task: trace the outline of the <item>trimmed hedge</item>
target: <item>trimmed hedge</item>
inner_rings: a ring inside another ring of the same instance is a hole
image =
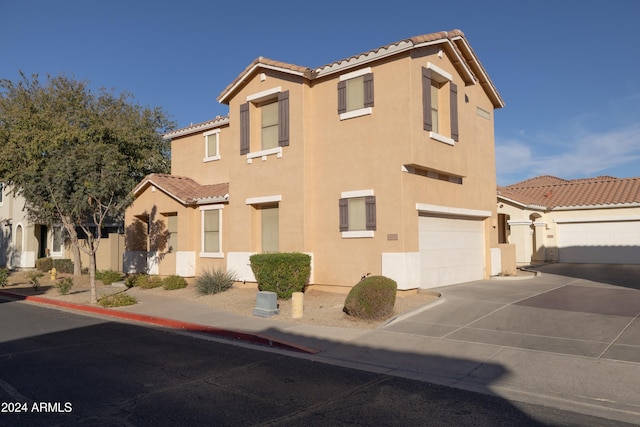
[[[259,290],[275,292],[278,298],[284,300],[289,300],[292,296],[293,292],[304,292],[309,280],[311,269],[311,256],[300,253],[267,253],[265,254],[255,254],[250,257],[251,268],[257,280]]]
[[[397,284],[394,280],[383,276],[369,276],[353,287],[347,296],[344,305],[343,311],[347,314],[357,318],[371,320],[379,320],[390,316],[393,312],[396,298]]]
[[[54,266],[58,273],[65,273],[74,274],[74,264],[72,260],[68,259],[64,259],[52,258],[48,257],[46,258],[40,258],[36,260],[35,267],[39,270],[43,272],[49,272]]]
[[[187,281],[182,277],[175,275],[171,275],[166,277],[162,280],[162,285],[165,290],[172,290],[181,289],[187,287]]]

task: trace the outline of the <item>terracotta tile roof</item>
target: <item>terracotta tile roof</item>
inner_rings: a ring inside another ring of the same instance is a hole
[[[173,198],[186,205],[200,204],[210,202],[218,202],[228,200],[229,184],[225,183],[206,185],[202,185],[190,178],[165,174],[150,174],[137,185],[133,192],[136,196],[149,185],[153,185]]]
[[[617,178],[609,176],[602,176],[591,178],[568,180],[546,175],[541,176],[503,187],[498,187],[498,196],[503,198],[510,199],[523,204],[547,210],[559,208],[627,205],[640,203],[640,177],[632,178]]]
[[[217,116],[210,120],[204,122],[193,124],[189,126],[177,129],[163,134],[163,138],[168,139],[186,135],[211,129],[222,126],[229,123],[229,115],[225,116]]]
[[[493,102],[495,107],[499,108],[504,106],[504,102],[472,49],[466,41],[463,31],[457,30],[444,31],[416,36],[395,42],[312,69],[311,68],[278,61],[262,57],[258,57],[241,72],[220,94],[217,98],[219,102],[225,103],[237,87],[254,70],[260,67],[279,69],[286,72],[292,72],[310,80],[328,74],[340,71],[363,63],[399,53],[427,43],[441,41],[447,43],[446,50],[455,56],[454,64],[461,69],[461,73],[468,84],[475,79],[479,79],[482,86],[489,95]]]

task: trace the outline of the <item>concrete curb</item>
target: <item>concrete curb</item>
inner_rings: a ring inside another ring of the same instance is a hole
[[[242,342],[309,354],[318,354],[319,350],[283,340],[276,339],[258,334],[252,334],[187,322],[141,314],[121,311],[105,308],[73,303],[35,296],[27,296],[6,291],[0,291],[0,297],[4,296],[13,300],[25,301],[57,307],[100,315],[145,323],[168,328],[173,329],[205,334]]]

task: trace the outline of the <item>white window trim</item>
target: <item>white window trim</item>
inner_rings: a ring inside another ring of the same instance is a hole
[[[374,230],[360,230],[356,231],[341,231],[341,237],[346,239],[351,238],[372,238],[376,235]],[[365,190],[361,190],[341,192],[341,198],[357,198],[369,196],[374,196],[374,189],[367,189]]]
[[[453,80],[453,76],[449,73],[436,65],[430,62],[427,63],[427,68],[438,74],[438,75],[447,80],[451,83]],[[429,136],[430,138],[443,143],[453,146],[455,145],[455,141],[453,139],[432,131],[430,131]]]
[[[369,189],[365,190],[361,190],[353,191],[342,192],[341,194],[341,198],[353,198],[371,196],[375,195],[373,189]]]
[[[282,158],[282,153],[283,151],[281,146],[272,148],[253,152],[251,152],[246,154],[247,161],[248,165],[252,163],[253,159],[261,157],[262,161],[267,161],[267,156],[275,154],[277,158]]]
[[[453,140],[453,139],[432,131],[431,132],[430,130],[429,135],[430,138],[443,143],[453,146],[455,145],[455,140]]]
[[[282,92],[281,85],[273,88],[253,94],[247,96],[246,99],[247,102],[252,102],[254,103],[263,101],[268,99],[281,92]]]
[[[62,241],[60,247],[61,250],[57,252],[53,250],[54,244],[54,232],[55,226],[54,226],[52,227],[51,228],[51,237],[50,241],[51,253],[51,257],[55,257],[60,258],[63,256],[64,252],[64,244]],[[64,230],[62,226],[59,226],[61,235],[61,239],[62,239],[63,231]]]
[[[220,204],[218,205],[212,205],[202,206],[198,209],[201,211],[201,225],[200,230],[201,250],[199,254],[200,258],[224,258],[224,254],[222,250],[222,240],[223,228],[222,211],[225,206]],[[219,217],[219,244],[220,252],[204,252],[204,211],[208,211],[210,210],[220,210]]]
[[[282,200],[282,196],[280,195],[275,195],[271,196],[267,196],[257,197],[247,198],[246,201],[246,205],[257,205],[261,204],[281,202]]]
[[[360,231],[347,231],[341,232],[342,236],[342,238],[348,239],[349,238],[373,238],[375,234],[375,231],[371,230],[362,230]]]
[[[365,108],[349,111],[345,113],[341,113],[339,116],[340,121],[353,118],[372,114],[372,107],[367,107]]]
[[[359,77],[371,73],[371,67],[368,67],[348,73],[344,74],[339,77],[339,81],[344,81]]]
[[[339,114],[339,120],[347,120],[352,118],[359,117],[372,114],[372,107],[367,107],[360,109],[354,110]],[[344,81],[359,77],[371,73],[371,67],[367,67],[362,69],[352,72],[344,74],[339,77],[339,81]]]
[[[219,143],[220,129],[216,129],[211,131],[203,133],[205,148],[205,157],[203,158],[203,162],[215,161],[220,159]],[[216,135],[216,155],[210,156],[208,152],[207,141],[211,135]]]

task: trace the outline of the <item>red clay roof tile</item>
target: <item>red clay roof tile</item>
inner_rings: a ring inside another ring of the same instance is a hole
[[[153,185],[175,198],[184,204],[195,204],[206,201],[208,199],[220,199],[228,196],[229,188],[229,184],[225,183],[206,185],[202,185],[190,178],[165,174],[149,174],[134,190],[135,195],[148,185]]]

